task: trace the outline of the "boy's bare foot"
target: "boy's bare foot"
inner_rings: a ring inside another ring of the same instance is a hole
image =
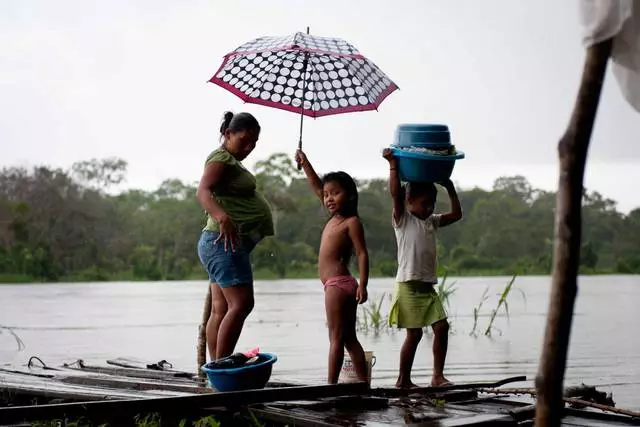
[[[442,387],[451,386],[454,384],[448,380],[444,375],[439,375],[437,376],[433,376],[431,382],[431,386],[434,387]]]
[[[410,381],[411,380],[407,381],[401,380],[399,379],[396,383],[395,387],[401,389],[407,389],[418,388],[418,386]]]

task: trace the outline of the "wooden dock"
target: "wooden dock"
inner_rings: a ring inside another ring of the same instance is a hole
[[[217,393],[209,387],[205,379],[193,373],[175,370],[165,361],[151,363],[121,358],[109,360],[103,365],[92,365],[79,361],[50,368],[38,358],[31,358],[25,366],[0,366],[0,426],[15,425],[25,426],[32,421],[85,418],[117,425],[132,425],[135,416],[156,413],[188,418],[212,415],[218,419],[224,419],[226,414],[240,410],[253,415],[266,425],[325,426],[383,426],[400,425],[427,426],[531,426],[535,410],[535,400],[514,398],[513,392],[501,394],[501,386],[526,381],[526,377],[514,377],[498,381],[456,385],[452,387],[428,387],[409,390],[390,388],[371,388],[365,383],[330,385],[310,385],[291,383],[269,383],[265,389],[223,393]],[[640,418],[566,407],[564,425],[599,426],[640,425]],[[483,393],[490,388],[492,393]]]

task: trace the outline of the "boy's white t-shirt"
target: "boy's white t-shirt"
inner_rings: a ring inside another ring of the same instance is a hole
[[[437,266],[436,243],[437,228],[440,224],[441,214],[433,214],[423,221],[406,210],[397,223],[393,217],[392,221],[397,241],[397,250],[398,268],[396,278],[396,282],[417,281],[432,283],[437,283]]]

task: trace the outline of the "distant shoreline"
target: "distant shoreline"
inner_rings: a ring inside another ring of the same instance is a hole
[[[57,284],[84,283],[90,282],[94,283],[143,282],[168,282],[191,281],[207,281],[206,275],[195,274],[180,278],[160,278],[156,280],[145,278],[137,278],[132,275],[124,274],[115,275],[109,278],[99,277],[89,277],[82,275],[67,277],[63,277],[54,281],[37,280],[26,275],[0,274],[0,285],[34,284],[35,285]],[[299,274],[293,274],[282,277],[278,277],[274,274],[270,272],[257,271],[254,275],[255,281],[288,280],[310,280],[318,278],[317,274],[306,272]],[[482,277],[511,277],[515,273],[504,271],[469,271],[461,273],[455,272],[448,273],[449,278]],[[590,272],[580,272],[580,276],[634,276],[634,274],[627,274],[610,271],[592,271]],[[551,277],[551,273],[537,272],[528,272],[524,273],[517,273],[517,277],[536,276],[544,276]],[[371,275],[369,279],[393,279],[392,276]],[[439,277],[444,276],[444,272],[440,272]],[[357,272],[353,273],[357,278]]]

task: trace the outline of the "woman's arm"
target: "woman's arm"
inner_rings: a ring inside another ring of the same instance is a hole
[[[196,192],[196,198],[204,210],[214,219],[219,222],[226,216],[226,213],[213,196],[212,189],[216,187],[221,181],[225,170],[225,164],[220,162],[211,162],[205,166],[205,168]]]
[[[197,190],[196,196],[200,204],[206,211],[219,225],[219,235],[215,242],[218,243],[221,239],[224,243],[225,251],[230,249],[234,252],[238,244],[238,236],[236,226],[230,217],[224,210],[213,196],[212,189],[216,187],[222,180],[225,167],[224,163],[215,161],[206,165]]]
[[[309,183],[313,191],[322,202],[324,198],[323,195],[323,188],[321,179],[319,177],[308,160],[305,154],[302,150],[297,150],[296,155],[296,160],[298,164],[302,166]]]
[[[367,290],[369,274],[369,256],[365,238],[363,225],[359,219],[355,218],[348,223],[348,233],[350,238],[353,243],[356,254],[360,279],[357,294],[357,300],[361,304],[367,301]]]

